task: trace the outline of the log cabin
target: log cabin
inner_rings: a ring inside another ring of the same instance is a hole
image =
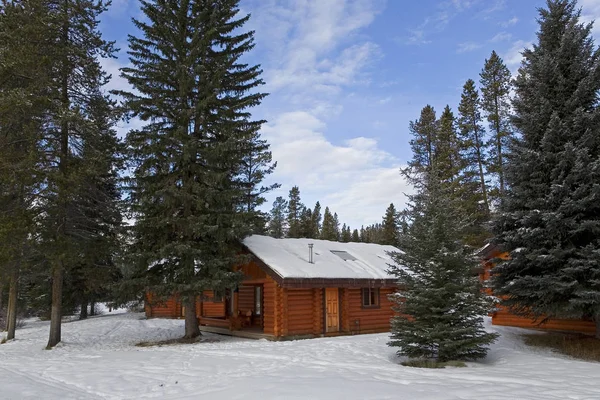
[[[242,332],[258,333],[263,337],[274,340],[385,332],[390,331],[390,320],[394,313],[388,296],[395,292],[396,281],[387,271],[392,260],[389,253],[400,251],[392,246],[363,243],[344,243],[312,239],[278,239],[254,234],[243,241],[243,248],[250,256],[250,262],[233,268],[243,272],[244,278],[238,287],[221,293],[210,291],[203,292],[196,304],[198,321],[202,330],[232,334]],[[183,316],[183,308],[175,296],[163,303],[153,303],[149,295],[145,308],[147,317],[179,318]]]
[[[505,307],[498,305],[492,313],[492,325],[498,325],[509,326],[533,329],[591,334],[595,334],[596,328],[595,324],[592,320],[572,319],[558,319],[552,318],[542,322],[543,319],[537,319],[520,316],[513,314]],[[487,244],[476,253],[481,258],[483,267],[480,273],[480,280],[486,283],[491,277],[491,271],[497,261],[503,259],[509,259],[509,253],[501,250],[498,246],[491,244]],[[493,294],[490,288],[485,289],[489,294]]]

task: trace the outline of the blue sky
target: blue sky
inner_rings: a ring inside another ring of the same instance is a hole
[[[379,221],[390,201],[402,209],[406,200],[404,194],[411,190],[398,172],[410,158],[408,122],[417,118],[422,107],[431,103],[439,112],[447,103],[456,111],[464,82],[470,78],[476,80],[485,60],[494,49],[498,52],[512,71],[517,71],[521,51],[535,40],[537,9],[546,3],[542,0],[240,0],[241,11],[253,15],[247,29],[255,29],[256,49],[248,56],[250,62],[261,64],[264,71],[265,91],[271,94],[254,112],[256,117],[268,120],[261,133],[271,143],[273,155],[279,166],[271,178],[282,184],[281,190],[268,196],[270,204],[276,195],[286,196],[292,185],[299,185],[303,202],[311,207],[318,200],[338,213],[341,221],[355,228]],[[127,64],[127,34],[136,34],[130,17],[140,17],[138,2],[130,0],[114,0],[110,10],[102,18],[101,30],[107,39],[116,41],[121,50],[118,60],[104,60],[105,68],[114,75],[109,88],[123,88],[127,85],[118,75],[118,68]],[[600,0],[580,0],[584,20],[600,19]],[[600,39],[600,22],[594,33]]]

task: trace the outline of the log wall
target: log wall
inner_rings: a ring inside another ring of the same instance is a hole
[[[364,308],[362,305],[362,289],[342,289],[346,292],[342,296],[346,299],[347,309],[342,304],[342,326],[345,326],[351,334],[385,332],[390,331],[390,320],[394,314],[391,301],[387,297],[394,292],[394,288],[381,288],[379,291],[379,306]],[[344,314],[348,316],[344,321]]]
[[[492,324],[496,325],[517,327],[533,329],[538,329],[556,331],[573,332],[590,334],[594,334],[596,330],[595,323],[592,321],[571,319],[550,319],[543,324],[539,324],[539,321],[535,321],[530,318],[518,316],[512,313],[507,309],[503,307],[498,307],[498,309],[492,313]],[[491,277],[491,270],[495,265],[489,260],[483,260],[483,270],[480,274],[480,279],[486,284]],[[508,259],[508,253],[500,253],[498,252],[491,257],[497,258]],[[492,289],[488,287],[485,289],[488,294],[492,294]]]

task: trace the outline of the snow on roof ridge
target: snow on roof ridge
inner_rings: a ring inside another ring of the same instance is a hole
[[[353,279],[394,279],[388,272],[390,261],[386,253],[400,250],[392,246],[371,243],[337,242],[319,239],[297,238],[284,238],[280,239],[259,235],[252,235],[243,241],[244,245],[256,256],[283,278],[310,278]],[[345,251],[355,257],[356,261],[344,260],[330,250]],[[308,262],[309,251],[308,246],[309,242],[313,244],[314,264]]]

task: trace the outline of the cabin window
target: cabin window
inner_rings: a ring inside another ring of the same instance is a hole
[[[378,307],[379,305],[379,289],[377,288],[363,288],[362,291],[362,306],[365,307]]]
[[[218,302],[223,302],[224,295],[223,291],[218,290],[214,290],[213,293],[213,302],[217,303]]]
[[[254,289],[255,293],[255,310],[254,310],[256,315],[261,315],[262,311],[261,295],[262,287],[257,285]]]

